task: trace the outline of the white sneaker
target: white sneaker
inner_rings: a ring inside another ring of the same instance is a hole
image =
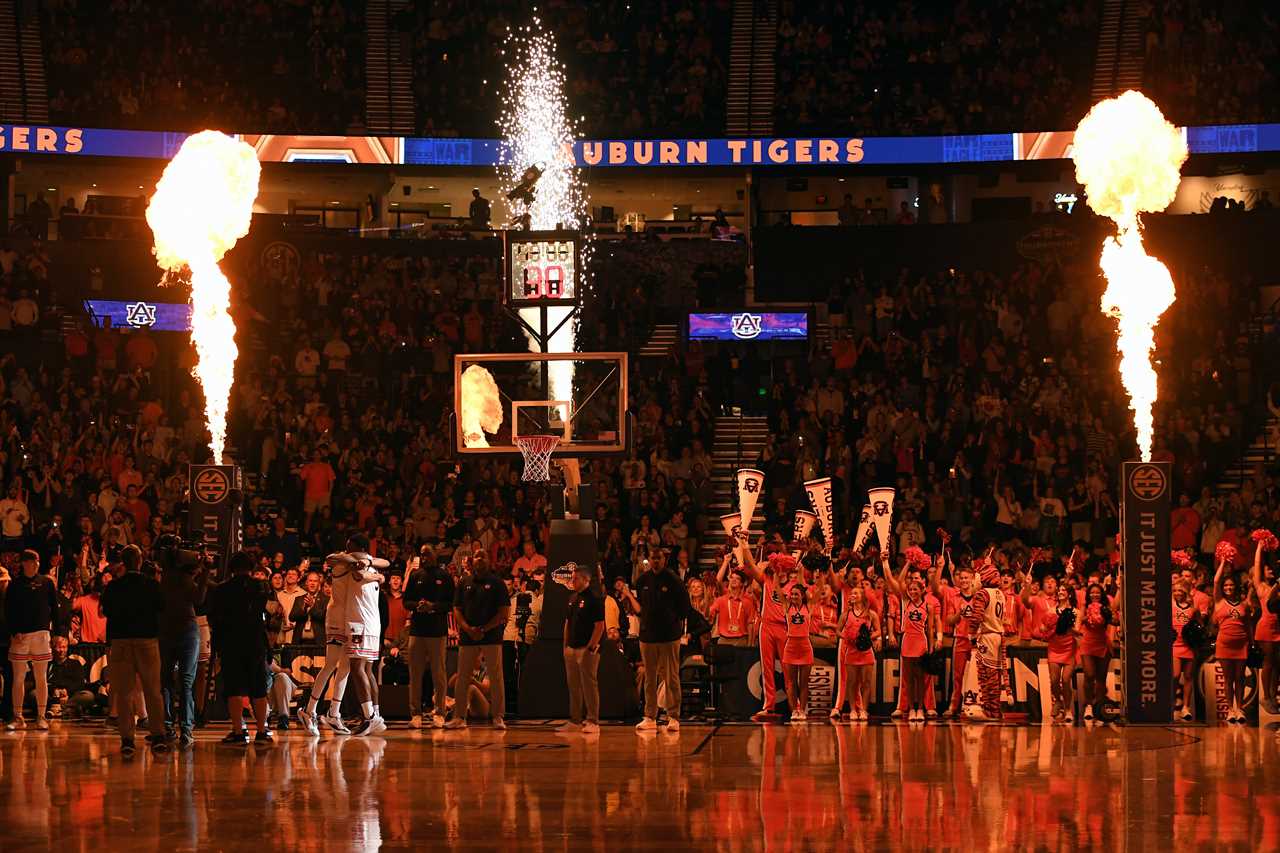
[[[1074,714],[1072,710],[1067,710],[1064,717],[1064,722],[1069,725],[1074,725]]]
[[[443,725],[444,730],[460,730],[468,728],[468,724],[465,719],[457,718],[453,718]]]
[[[680,721],[676,718],[672,717],[668,719],[667,728],[667,732],[678,732],[680,729]]]
[[[325,715],[320,717],[320,721],[323,725],[336,733],[349,735],[352,731],[348,728],[340,717],[336,717]]]
[[[1086,705],[1085,708],[1082,719],[1086,722],[1090,722],[1094,720],[1094,717],[1092,705]]]
[[[860,709],[858,717],[859,721],[864,722],[868,721],[868,712],[864,709]]]
[[[936,709],[929,709],[924,712],[924,716],[931,719],[938,716]]]
[[[312,736],[319,736],[319,731],[317,725],[315,716],[304,707],[298,710],[298,717],[305,731]]]
[[[416,714],[411,717],[409,724],[410,728],[417,729],[422,729],[423,718],[421,714]]]
[[[636,724],[635,729],[638,731],[656,731],[658,727],[655,719],[650,717],[645,717],[640,723]]]
[[[8,723],[6,727],[9,730],[13,731],[22,730],[26,728],[25,720],[22,717],[18,716]]]
[[[585,721],[581,727],[581,732],[585,735],[597,734],[600,732],[600,728],[598,724],[590,721]]]
[[[385,720],[380,715],[376,715],[369,719],[366,724],[357,732],[357,736],[365,737],[387,731]]]
[[[890,715],[891,718],[899,718],[903,716],[903,711],[899,708],[895,708]]]
[[[500,717],[492,719],[492,728],[496,730],[504,731],[508,728],[504,719]]]
[[[838,720],[841,716],[841,712],[839,708],[833,707],[830,711],[828,715],[829,719]]]
[[[443,715],[439,714],[433,714],[431,718],[431,725],[435,728],[443,728],[445,725],[445,719]]]
[[[570,720],[558,726],[555,730],[556,732],[565,733],[572,733],[581,731],[584,727],[580,724]]]
[[[47,719],[41,714],[37,716],[36,727],[38,730],[47,731],[50,729],[50,725]]]
[[[1190,711],[1184,711],[1180,717],[1181,721],[1186,722],[1190,722],[1194,721],[1194,714]]]

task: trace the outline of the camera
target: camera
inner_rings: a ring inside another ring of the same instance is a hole
[[[205,563],[207,551],[204,539],[184,539],[174,534],[166,534],[157,538],[152,550],[156,561],[163,571],[176,570],[193,572]]]

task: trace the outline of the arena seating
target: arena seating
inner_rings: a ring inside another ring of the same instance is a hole
[[[1073,126],[1087,109],[1101,1],[1076,0],[1066,3],[1031,0],[912,5],[892,8],[868,3],[844,4],[830,0],[784,0],[780,7],[777,67],[776,127],[779,132],[875,135],[900,135],[1060,128]]]
[[[185,3],[181,16],[158,15],[139,2],[90,2],[86,0],[47,0],[42,7],[51,119],[57,124],[161,130],[197,130],[213,126],[224,130],[342,132],[364,124],[364,48],[363,3],[284,0],[244,4],[202,0]]]

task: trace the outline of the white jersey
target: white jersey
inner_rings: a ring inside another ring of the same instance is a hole
[[[348,601],[350,597],[349,589],[354,583],[349,572],[345,572],[341,575],[335,575],[331,581],[331,595],[326,608],[326,635],[344,637],[349,633],[346,618]]]
[[[379,584],[375,582],[363,582],[348,574],[346,579],[349,584],[346,613],[346,621],[349,626],[360,625],[363,629],[362,634],[381,635],[381,619],[379,611]],[[351,554],[359,560],[358,565],[351,568],[358,571],[369,567],[371,560],[368,554]],[[353,636],[358,632],[351,626],[350,632]]]
[[[1005,593],[1001,589],[994,587],[985,587],[989,599],[978,629],[978,634],[995,634],[1004,635],[1004,617],[1007,605]]]

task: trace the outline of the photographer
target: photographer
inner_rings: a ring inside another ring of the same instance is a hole
[[[124,573],[109,584],[102,594],[102,609],[107,618],[111,678],[117,694],[117,708],[123,753],[127,758],[135,752],[134,739],[135,721],[134,700],[138,693],[134,686],[140,680],[148,714],[150,733],[148,741],[156,753],[167,752],[160,686],[159,618],[163,603],[159,582],[142,573],[141,550],[131,545],[122,550]]]
[[[214,650],[220,658],[231,728],[223,743],[241,745],[249,743],[243,717],[246,698],[251,702],[256,726],[255,744],[268,745],[274,742],[266,727],[268,678],[267,662],[268,644],[266,616],[268,600],[273,600],[267,584],[252,577],[254,566],[252,557],[243,551],[236,551],[226,565],[233,576],[210,592],[208,610]]]
[[[175,672],[179,705],[177,724],[180,744],[185,747],[194,744],[193,732],[195,712],[193,692],[201,642],[196,610],[203,605],[207,592],[208,572],[201,553],[183,548],[178,537],[168,534],[157,539],[154,550],[162,570],[160,586],[164,604],[160,619],[161,686],[165,701],[164,706],[167,718],[172,715]],[[168,719],[171,732],[174,720]]]

